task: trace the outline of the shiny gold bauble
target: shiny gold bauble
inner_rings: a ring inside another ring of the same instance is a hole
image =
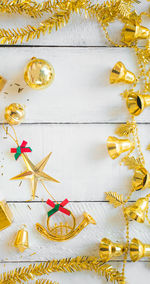
[[[5,118],[7,122],[11,125],[17,125],[21,123],[24,118],[25,114],[25,112],[23,106],[17,103],[14,103],[10,104],[7,108],[6,106],[5,113]]]
[[[53,67],[51,64],[44,60],[33,57],[29,62],[25,68],[24,77],[24,79],[28,86],[34,89],[42,89],[49,86],[53,81],[55,76],[55,72]]]

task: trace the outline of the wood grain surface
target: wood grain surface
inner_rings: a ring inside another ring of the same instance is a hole
[[[46,227],[46,215],[49,207],[44,203],[49,197],[40,184],[37,189],[35,201],[29,202],[31,191],[30,181],[10,181],[10,178],[22,172],[26,168],[21,158],[16,162],[10,152],[10,148],[16,146],[5,134],[1,126],[0,153],[0,175],[1,179],[0,199],[6,199],[13,212],[14,220],[13,225],[0,233],[0,273],[9,270],[32,263],[49,260],[54,258],[73,257],[80,255],[91,255],[98,256],[99,242],[104,236],[119,242],[125,242],[125,225],[121,210],[115,209],[105,201],[105,191],[116,191],[125,196],[129,193],[133,173],[126,168],[119,165],[119,160],[112,161],[108,155],[106,147],[106,140],[109,135],[114,135],[115,128],[120,124],[130,118],[124,102],[119,94],[129,86],[125,85],[109,85],[109,78],[110,70],[117,61],[123,61],[129,70],[138,75],[136,57],[132,50],[112,47],[106,41],[103,33],[98,24],[91,20],[86,20],[81,16],[74,15],[69,24],[59,31],[32,41],[27,44],[14,46],[0,46],[0,74],[7,78],[8,82],[1,94],[0,113],[0,122],[3,123],[4,110],[7,105],[13,102],[18,102],[26,106],[26,117],[24,123],[16,128],[20,144],[24,138],[33,150],[29,158],[36,164],[50,152],[53,152],[44,171],[59,180],[60,184],[46,182],[46,186],[59,202],[67,198],[71,201],[67,206],[75,215],[79,223],[85,210],[98,222],[96,226],[90,225],[75,238],[63,243],[55,243],[42,238],[34,228],[37,221]],[[54,67],[56,75],[54,83],[47,89],[40,91],[35,91],[27,87],[23,79],[24,67],[32,56],[47,59]],[[129,258],[126,269],[126,275],[129,284],[149,284],[150,264],[149,259],[143,259],[137,263],[132,263]],[[107,281],[92,273],[59,274],[55,273],[47,278],[63,284],[74,283],[103,284]],[[146,151],[146,147],[150,142],[150,109],[147,109],[137,118],[142,148],[145,156],[147,169],[149,169],[150,152]],[[29,231],[30,249],[26,250],[23,254],[19,254],[12,245],[16,233],[22,224],[26,224]],[[148,225],[131,222],[130,227],[130,239],[137,236],[142,242],[150,243],[150,229]],[[34,23],[33,19],[6,16],[2,15],[0,21],[1,25],[5,27],[14,27]],[[113,38],[119,40],[122,25],[115,23],[110,27],[110,34],[113,30]],[[131,202],[135,201],[138,197],[147,195],[149,189],[133,194]],[[122,269],[122,257],[112,261],[112,266]],[[139,12],[150,5],[146,0],[142,0],[138,7]],[[19,84],[23,91],[18,93],[19,88],[15,83]]]

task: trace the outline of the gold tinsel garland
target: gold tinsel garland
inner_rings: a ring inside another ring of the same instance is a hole
[[[71,273],[79,271],[91,271],[95,272],[99,275],[106,277],[106,279],[114,283],[115,283],[116,280],[119,284],[121,284],[125,283],[125,279],[123,275],[111,266],[111,265],[103,263],[101,260],[95,257],[79,257],[79,256],[75,258],[66,258],[59,260],[54,260],[38,264],[29,265],[28,267],[17,268],[13,271],[8,272],[3,274],[4,275],[0,275],[0,284],[8,284],[21,283],[21,281],[24,281],[33,280],[36,276],[47,275],[53,272],[58,272]]]
[[[47,1],[39,4],[35,1],[15,1],[17,0],[9,2],[5,1],[1,3],[0,8],[0,12],[12,14],[13,13],[17,13],[21,14],[25,13],[30,16],[35,17],[41,16],[45,13],[51,13],[48,19],[41,22],[39,27],[29,25],[25,27],[16,30],[14,29],[0,29],[0,44],[16,44],[19,40],[22,44],[23,41],[29,42],[28,41],[35,38],[39,38],[41,34],[45,34],[47,32],[51,33],[52,29],[55,28],[56,30],[62,27],[67,24],[72,14],[75,13],[80,14],[84,12],[86,17],[88,16],[97,20],[102,26],[105,30],[109,23],[117,19],[124,21],[130,20],[132,16],[132,21],[138,17],[135,13],[131,15],[132,4],[133,0],[112,0],[105,2],[102,4],[94,4],[89,0],[73,0]]]

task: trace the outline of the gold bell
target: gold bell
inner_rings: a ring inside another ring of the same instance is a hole
[[[108,152],[111,158],[114,159],[115,159],[120,156],[121,153],[128,151],[132,149],[134,149],[134,142],[127,139],[119,139],[115,137],[109,136],[107,140],[107,146]]]
[[[138,116],[140,114],[141,114],[145,107],[146,107],[150,106],[150,96],[148,95],[142,95],[138,92],[133,92],[129,94],[126,99],[126,104],[129,111],[131,115]]]
[[[28,236],[28,231],[23,228],[22,229],[18,231],[15,241],[14,246],[21,252],[25,252],[23,251],[27,249],[28,247],[29,249]]]
[[[24,118],[25,114],[24,107],[21,105],[17,103],[14,103],[10,104],[7,108],[6,106],[5,113],[5,118],[8,124],[9,123],[11,125],[17,125],[21,123]]]
[[[55,72],[53,66],[45,60],[36,58],[37,57],[33,57],[29,62],[25,68],[24,77],[25,82],[29,85],[28,86],[34,89],[42,89],[48,87],[53,81],[55,76]]]
[[[146,211],[148,208],[148,198],[144,197],[146,198],[141,198],[137,200],[134,204],[134,205],[129,206],[125,208],[125,214],[131,219],[136,221],[140,223],[144,223],[145,219],[145,215]]]
[[[150,176],[147,170],[142,166],[138,168],[135,171],[132,181],[132,185],[134,190],[136,191],[140,190],[144,190],[146,188],[150,187]]]
[[[116,83],[122,82],[127,83],[131,83],[135,82],[136,78],[134,74],[126,69],[124,64],[121,62],[117,62],[113,68],[110,75],[110,82],[111,84]]]
[[[122,41],[128,44],[129,44],[139,39],[147,39],[149,36],[149,29],[143,26],[138,25],[126,24],[123,29],[122,32]]]
[[[132,240],[130,246],[130,257],[133,262],[135,262],[139,260],[144,257],[150,257],[150,245],[148,244],[144,244],[139,240],[135,238],[133,239]]]
[[[106,238],[103,238],[101,241],[99,248],[99,252],[101,260],[105,262],[109,261],[110,259],[114,257],[121,256],[125,251],[125,246],[119,243],[115,243],[111,242],[112,241]]]

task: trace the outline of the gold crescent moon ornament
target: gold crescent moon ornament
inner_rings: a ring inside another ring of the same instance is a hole
[[[88,214],[87,213],[83,213],[83,219],[77,227],[77,224],[76,219],[73,213],[64,207],[69,202],[66,198],[63,202],[59,203],[61,204],[55,203],[51,200],[47,199],[47,204],[52,207],[54,208],[48,212],[47,223],[47,229],[46,229],[41,225],[38,222],[36,225],[36,230],[43,236],[48,239],[52,241],[63,242],[75,237],[77,235],[85,228],[90,224],[91,224],[95,225],[96,223],[94,219]],[[64,223],[64,225],[61,221],[59,224],[55,223],[54,226],[51,226],[50,222],[53,215],[58,212],[58,211],[72,218],[72,221],[71,225],[67,222]]]

